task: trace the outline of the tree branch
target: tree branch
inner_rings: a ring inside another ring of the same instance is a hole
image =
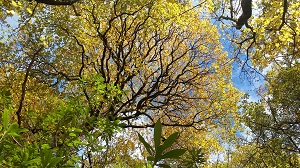
[[[49,5],[57,5],[55,6],[64,5],[72,5],[80,0],[34,0],[38,3],[41,3]]]
[[[284,25],[285,23],[286,25],[286,17],[285,19],[288,7],[288,3],[287,0],[282,0],[284,1],[283,5],[283,9],[284,9],[282,14],[281,23],[279,27],[278,28],[274,28],[268,29],[266,30],[272,31],[276,31],[281,30],[281,29]]]
[[[242,15],[238,18],[238,20],[236,24],[236,28],[239,29],[241,29],[242,26],[247,23],[248,19],[251,17],[252,13],[252,0],[242,0],[241,5],[243,11]]]
[[[24,80],[22,84],[22,89],[21,96],[18,109],[16,112],[18,122],[19,128],[21,125],[21,112],[23,105],[24,100],[25,98],[26,88],[26,84],[28,79],[29,73],[32,67],[36,57],[38,54],[43,48],[44,47],[40,47],[34,54],[26,70],[26,72]]]

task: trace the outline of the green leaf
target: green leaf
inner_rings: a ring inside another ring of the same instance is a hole
[[[155,160],[156,162],[159,161],[162,154],[164,150],[161,145],[156,149]]]
[[[50,149],[50,148],[49,144],[43,144],[41,148],[41,149],[45,150],[46,149]]]
[[[69,136],[72,137],[76,137],[76,134],[74,133],[69,133]]]
[[[7,130],[9,119],[9,113],[8,109],[4,109],[4,111],[2,115],[3,121],[3,129],[6,130]]]
[[[157,150],[159,148],[161,140],[162,129],[162,125],[160,120],[158,120],[155,125],[154,128],[154,136],[155,150]]]
[[[153,155],[153,151],[154,151],[152,147],[151,148],[150,144],[148,144],[142,136],[138,133],[140,143],[141,141],[150,155]]]
[[[28,149],[25,148],[24,151],[23,153],[22,151],[23,155],[22,160],[25,161],[27,161],[29,157],[29,153]]]
[[[164,168],[171,168],[169,165],[165,164],[157,164],[157,166]]]
[[[168,158],[172,158],[177,159],[178,158],[186,152],[186,150],[182,149],[175,149],[173,150],[172,150],[168,152],[163,155],[162,155],[161,159]]]
[[[162,146],[163,151],[164,150],[170,147],[175,142],[178,137],[178,132],[176,132],[174,133],[167,138],[164,142]]]
[[[41,154],[41,159],[42,167],[48,167],[48,165],[52,158],[51,154],[52,154],[50,150],[44,149],[43,150],[40,154]],[[43,146],[46,145],[50,146],[47,144],[43,144]]]
[[[38,156],[37,158],[30,160],[26,162],[26,165],[30,165],[36,163],[40,163],[41,162],[41,158],[39,157]]]
[[[15,132],[10,132],[6,134],[9,136],[17,137],[21,136],[17,133]]]
[[[68,144],[67,142],[67,146],[72,147],[74,146],[73,142],[69,142]]]
[[[82,129],[76,128],[74,128],[74,132],[79,133],[83,132],[82,131]]]
[[[24,128],[20,129],[19,127],[17,132],[19,133],[24,132],[28,132],[28,129]]]
[[[149,161],[154,161],[154,157],[150,156],[148,156],[147,159]]]
[[[20,136],[18,134],[22,132],[26,132],[29,130],[22,128],[24,129],[20,129],[18,124],[16,123],[12,123],[14,124],[11,124],[7,130],[8,135],[15,136]]]
[[[18,124],[16,123],[14,123],[10,125],[7,131],[8,132],[16,132],[16,131],[18,128]]]
[[[48,166],[50,168],[51,167],[55,167],[61,160],[61,158],[52,158]]]
[[[126,126],[126,124],[125,123],[121,123],[117,125],[122,128]]]

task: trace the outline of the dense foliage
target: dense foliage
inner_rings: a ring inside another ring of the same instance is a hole
[[[265,0],[259,2],[248,0],[207,0],[198,2],[170,0],[48,0],[9,0],[0,2],[0,109],[1,113],[0,152],[0,164],[7,167],[202,167],[298,167],[300,150],[299,115],[300,94],[299,39],[300,30],[298,25],[300,16],[298,9],[300,2],[283,0],[271,2]],[[259,91],[260,101],[254,103],[242,98],[242,93],[233,85],[231,69],[233,63],[240,63],[240,68],[249,80],[255,80],[255,74],[263,75],[265,81]],[[220,153],[223,158],[221,162],[215,159]],[[222,44],[233,47],[225,51]]]

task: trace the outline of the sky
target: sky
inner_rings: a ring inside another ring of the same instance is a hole
[[[249,94],[249,101],[254,102],[254,101],[258,101],[260,99],[257,93],[257,89],[258,90],[260,86],[264,84],[264,80],[262,76],[259,74],[254,74],[256,73],[251,74],[256,78],[251,78],[246,76],[238,62],[234,62],[233,64],[232,73],[232,79],[234,86],[242,92]],[[224,32],[220,32],[220,36],[221,34],[220,40],[223,46],[223,51],[227,53],[229,58],[233,58],[233,49],[230,43],[231,43],[229,38],[225,36]],[[235,27],[231,27],[226,33],[231,33],[238,34],[240,30],[235,29]],[[239,9],[239,13],[241,13],[241,10],[239,6],[240,4],[238,0],[236,0],[234,4],[233,2],[234,9]],[[196,5],[203,1],[204,0],[192,0],[192,5]],[[253,9],[257,6],[256,3],[259,0],[254,0],[252,1],[253,7]],[[215,25],[219,26],[220,22],[215,20],[211,20]],[[231,25],[233,25],[232,21],[222,21],[223,23],[227,23]],[[240,54],[238,57],[243,59],[243,56],[245,59],[245,54]],[[254,10],[253,10],[253,15],[256,15],[258,12]],[[262,74],[266,74],[267,70],[265,70]],[[251,65],[250,60],[247,64]]]

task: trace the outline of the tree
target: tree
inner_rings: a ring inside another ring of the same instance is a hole
[[[273,70],[268,73],[268,82],[262,96],[262,100],[258,102],[249,102],[245,101],[243,106],[243,120],[249,131],[248,140],[242,142],[238,148],[231,153],[229,161],[223,165],[230,165],[230,167],[299,167],[299,121],[298,117],[299,113],[299,66],[298,64],[293,67],[287,67],[277,70]]]
[[[293,67],[287,67],[277,70],[273,70],[268,73],[268,82],[262,93],[262,100],[258,102],[250,102],[244,101],[242,107],[243,122],[248,130],[248,133],[246,137],[242,136],[235,149],[229,153],[227,162],[213,164],[212,167],[215,165],[219,167],[299,167],[300,162],[299,155],[299,88],[299,64],[297,64]]]
[[[259,1],[223,0],[221,1],[208,1],[209,11],[215,19],[220,21],[220,27],[231,42],[231,43],[234,48],[233,53],[235,53],[235,58],[239,60],[246,73],[251,74],[246,69],[258,72],[274,64],[286,64],[293,65],[299,58],[299,38],[297,37],[300,32],[297,26],[298,20],[300,16],[298,10],[300,3],[299,1],[291,1],[283,0],[271,2],[267,0]],[[252,5],[252,15],[248,12],[248,16],[244,18],[243,8],[247,8],[249,12]],[[245,22],[245,25],[242,29],[241,27]],[[240,28],[242,30],[236,30]]]
[[[268,90],[265,94],[265,98],[259,103],[252,103],[248,105],[245,109],[246,114],[247,118],[247,125],[252,129],[256,136],[259,142],[263,144],[265,142],[273,141],[273,139],[278,140],[282,143],[280,148],[293,153],[299,153],[299,130],[298,128],[300,123],[298,118],[299,114],[299,64],[294,67],[290,68],[285,68],[277,72],[270,72],[269,74],[270,80],[268,86]]]
[[[63,155],[67,155],[67,146],[76,140],[82,139],[92,144],[85,146],[84,157],[81,162],[89,165],[96,164],[90,156],[102,151],[95,146],[101,141],[107,144],[118,127],[129,128],[140,128],[153,127],[156,120],[161,119],[163,125],[168,127],[163,131],[166,136],[173,132],[180,132],[179,145],[200,147],[204,146],[205,151],[220,149],[219,140],[227,135],[235,136],[233,121],[238,125],[238,115],[236,103],[239,99],[240,95],[233,86],[230,79],[231,71],[231,62],[222,50],[217,29],[207,20],[199,18],[198,11],[188,3],[181,3],[174,1],[82,1],[72,6],[60,6],[23,2],[3,3],[4,18],[0,21],[5,23],[14,10],[18,18],[16,29],[9,24],[4,24],[1,57],[1,86],[9,89],[12,94],[13,108],[16,112],[14,116],[20,127],[26,128],[31,132],[26,138],[34,142],[38,139],[38,135],[42,132],[49,146],[63,148]],[[81,144],[71,146],[75,155]],[[195,135],[186,142],[187,136]],[[12,29],[12,33],[7,32]]]
[[[250,128],[251,136],[253,141],[247,142],[245,147],[243,143],[240,150],[239,147],[234,154],[239,153],[237,157],[233,157],[230,163],[234,163],[239,166],[254,167],[270,167],[274,166],[285,167],[297,167],[300,158],[296,155],[299,153],[299,142],[297,114],[299,110],[298,96],[299,78],[297,74],[299,70],[299,49],[298,45],[299,41],[297,37],[299,33],[297,26],[299,15],[298,8],[300,3],[297,1],[252,1],[252,16],[245,22],[245,26],[239,31],[240,26],[238,18],[243,16],[241,9],[240,1],[231,1],[216,2],[212,5],[216,8],[210,12],[214,14],[216,19],[221,21],[220,26],[231,41],[234,47],[235,57],[240,60],[245,71],[253,77],[246,65],[263,77],[266,81],[266,85],[261,87],[261,101],[247,103],[247,106],[243,106],[243,120],[246,124],[246,128]],[[247,164],[241,164],[244,160],[238,158],[245,158]],[[275,159],[274,156],[283,156]],[[264,76],[261,72],[268,74]],[[248,148],[251,150],[244,150]]]
[[[294,153],[289,153],[277,147],[278,143],[274,141],[265,146],[262,146],[258,144],[252,143],[254,144],[245,144],[241,146],[231,153],[229,157],[229,162],[225,162],[216,164],[216,163],[211,166],[212,167],[218,167],[223,168],[227,167],[238,168],[242,167],[253,168],[275,167],[286,168],[299,167],[299,157]]]

